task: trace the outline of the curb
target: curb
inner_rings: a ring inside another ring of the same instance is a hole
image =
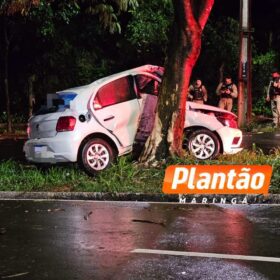
[[[270,194],[266,196],[262,195],[192,195],[183,195],[179,197],[178,195],[155,194],[133,193],[111,193],[89,192],[0,192],[0,200],[20,200],[24,199],[29,200],[80,200],[103,201],[132,201],[155,202],[174,202],[189,203],[224,204],[280,204],[280,194]]]

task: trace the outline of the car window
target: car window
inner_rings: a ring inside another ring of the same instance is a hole
[[[120,103],[135,99],[137,98],[135,93],[134,92],[132,86],[131,88],[132,77],[125,77],[116,80],[107,84],[100,88],[96,95],[94,99],[94,108],[97,109],[101,109],[101,108]]]
[[[137,88],[138,95],[139,94],[145,94],[158,95],[158,90],[159,82],[152,78],[144,75],[136,75],[135,77]]]

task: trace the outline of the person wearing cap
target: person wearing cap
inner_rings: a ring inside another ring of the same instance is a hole
[[[207,91],[206,87],[202,84],[202,80],[200,79],[196,79],[194,83],[191,85],[190,86],[188,90],[188,100],[192,101],[196,103],[203,104],[207,101]]]
[[[267,92],[266,101],[269,102],[270,100],[271,104],[271,108],[273,116],[273,123],[275,127],[279,127],[280,121],[280,76],[279,72],[275,70],[276,71],[273,71],[271,76],[272,78],[268,87]]]
[[[233,103],[233,98],[237,98],[238,94],[237,86],[233,83],[231,76],[227,75],[224,79],[218,86],[216,90],[216,94],[220,97],[220,99],[218,107],[225,110],[232,111]]]

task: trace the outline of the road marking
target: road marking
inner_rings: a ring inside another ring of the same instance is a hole
[[[178,256],[196,257],[211,258],[229,259],[236,260],[259,261],[266,262],[273,262],[280,263],[280,258],[272,257],[255,256],[237,255],[226,254],[206,253],[193,252],[177,251],[162,250],[142,249],[135,249],[131,251],[132,253],[153,254],[167,255]]]
[[[2,276],[1,279],[5,279],[18,277],[23,276],[29,274],[29,272],[22,272],[24,273],[20,273],[6,276]]]

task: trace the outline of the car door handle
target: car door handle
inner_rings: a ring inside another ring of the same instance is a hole
[[[114,116],[110,116],[106,118],[105,117],[104,121],[108,121],[114,119],[116,117]]]

